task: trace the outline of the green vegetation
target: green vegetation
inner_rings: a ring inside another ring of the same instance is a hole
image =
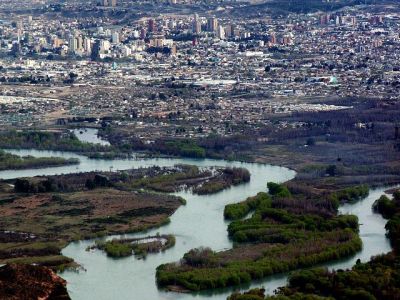
[[[178,285],[190,290],[198,290],[225,287],[249,282],[253,279],[259,279],[269,275],[287,271],[298,268],[310,266],[330,260],[336,259],[353,254],[361,249],[361,242],[355,233],[350,231],[343,232],[330,232],[321,237],[316,240],[305,242],[294,242],[289,245],[279,245],[267,246],[259,252],[259,259],[253,260],[244,258],[236,261],[220,255],[209,250],[204,251],[198,250],[198,258],[186,260],[191,257],[190,251],[186,256],[184,266],[162,265],[157,268],[157,283],[161,286]],[[198,263],[191,264],[193,261]]]
[[[200,194],[209,194],[218,192],[231,186],[250,181],[250,173],[247,169],[241,168],[219,168],[213,173],[208,169],[201,170],[197,167],[192,165],[178,165],[168,171],[151,177],[144,176],[140,178],[125,179],[123,183],[118,183],[118,186],[126,188],[141,189],[147,189],[159,192],[165,192],[170,193],[178,191],[184,188],[193,187],[193,193]]]
[[[96,174],[93,179],[90,178],[86,180],[85,185],[86,188],[90,189],[94,189],[100,187],[107,187],[112,186],[112,185],[108,177],[104,176],[105,175]]]
[[[231,220],[237,220],[242,218],[252,211],[253,211],[258,207],[271,207],[271,200],[270,195],[269,197],[267,193],[261,192],[254,197],[250,197],[244,201],[239,203],[229,204],[225,206],[224,213],[224,218]]]
[[[131,245],[130,244],[113,241],[109,242],[104,243],[104,250],[107,254],[108,256],[113,257],[123,257],[130,256],[132,253],[133,249]]]
[[[169,153],[167,154],[177,155],[185,157],[201,158],[205,158],[206,154],[206,153],[205,149],[199,146],[198,146],[196,142],[192,140],[178,140],[174,141],[169,141],[165,142],[165,147],[164,152]]]
[[[15,180],[14,187],[15,192],[20,193],[28,193],[51,192],[56,191],[57,188],[54,181],[50,178],[49,178],[42,180],[35,178],[30,179],[28,178],[19,178]]]
[[[169,249],[175,245],[175,237],[172,235],[157,235],[143,238],[135,239],[115,239],[111,241],[104,242],[100,241],[96,241],[95,246],[89,247],[100,249],[106,252],[108,256],[116,258],[130,256],[134,254],[141,257],[146,257],[148,253],[155,253]]]
[[[390,218],[385,227],[387,231],[387,235],[389,238],[396,254],[398,255],[400,250],[400,190],[398,190],[393,193],[393,199],[391,202],[387,202],[385,198],[382,202],[381,198],[377,201],[379,211],[384,213],[384,217]],[[389,213],[389,208],[391,210]]]
[[[62,255],[47,255],[43,256],[39,256],[21,257],[5,259],[1,260],[1,264],[34,264],[49,267],[53,269],[61,272],[68,268],[72,268],[77,266],[71,258],[66,257]]]
[[[396,212],[396,206],[394,201],[393,201],[385,195],[383,195],[374,203],[373,207],[374,211],[380,213],[384,218],[388,219],[392,217]]]
[[[66,246],[66,243],[62,242],[46,242],[40,241],[35,238],[28,239],[28,236],[20,233],[9,234],[1,233],[0,238],[2,242],[0,245],[0,263],[23,263],[30,264],[35,263],[41,265],[55,268],[59,270],[67,266],[72,266],[73,260],[59,254],[62,248]],[[25,242],[21,241],[22,236]]]
[[[267,185],[268,189],[270,194],[276,197],[283,197],[281,198],[287,197],[291,197],[291,194],[287,187],[281,184],[274,183],[272,182],[268,182]]]
[[[15,169],[27,169],[36,168],[51,167],[65,165],[78,164],[79,160],[74,158],[68,159],[61,158],[57,157],[47,157],[37,158],[30,156],[25,156],[23,157],[16,155],[8,153],[0,149],[0,170]]]
[[[369,187],[366,185],[358,185],[360,186],[349,187],[338,191],[333,193],[330,195],[330,199],[335,202],[348,202],[350,203],[355,202],[368,196],[369,192]]]
[[[244,243],[247,242],[289,243],[295,239],[303,239],[315,232],[320,231],[328,231],[350,229],[357,233],[358,228],[358,220],[356,216],[348,215],[342,215],[333,217],[328,219],[321,216],[310,214],[301,214],[303,215],[294,214],[282,209],[270,208],[266,207],[256,211],[252,218],[245,220],[233,221],[228,227],[229,236],[236,242]]]
[[[393,192],[393,201],[383,194],[374,204],[374,210],[383,214],[384,217],[389,218],[386,228],[388,231],[388,235],[394,248],[393,252],[386,254],[373,257],[368,263],[360,263],[359,260],[351,270],[345,270],[329,271],[323,268],[318,268],[307,270],[300,270],[290,275],[288,285],[279,289],[276,295],[265,297],[263,289],[254,289],[242,294],[238,293],[233,294],[227,299],[232,300],[242,300],[246,299],[261,300],[266,300],[313,299],[396,299],[400,298],[400,284],[399,280],[400,276],[400,259],[398,255],[400,247],[400,190]]]
[[[105,158],[101,155],[108,152],[108,157],[112,158],[119,155],[114,147],[82,142],[73,133],[67,132],[63,133],[30,130],[18,131],[12,130],[14,131],[0,131],[0,148],[9,149],[13,148],[20,149],[30,149],[49,150],[66,151],[79,152],[86,155],[95,157],[96,155],[100,155],[99,158]]]
[[[250,181],[250,173],[247,169],[241,168],[226,168],[222,170],[222,175],[218,176],[212,178],[206,182],[194,188],[193,192],[200,195],[209,194],[215,193],[225,189],[233,185],[236,185]]]
[[[291,196],[291,192],[285,186],[269,183],[270,190],[273,195],[261,193],[240,203],[226,206],[225,211],[225,218],[235,220],[228,225],[228,233],[235,243],[235,247],[231,250],[220,252],[215,252],[207,248],[194,249],[185,254],[180,264],[167,264],[157,267],[157,282],[159,286],[178,286],[191,290],[198,290],[225,287],[249,282],[254,279],[259,279],[269,275],[309,266],[354,254],[361,249],[362,244],[358,234],[358,219],[354,216],[335,215],[330,217],[316,213],[297,212],[289,207],[296,205],[296,201],[282,202],[283,197]],[[251,211],[255,211],[250,219],[241,219]],[[318,207],[319,203],[314,201],[314,206]],[[282,208],[283,203],[288,207]]]
[[[148,189],[160,192],[164,192],[171,193],[179,190],[181,186],[185,184],[187,180],[196,179],[201,179],[209,176],[212,174],[208,171],[200,171],[198,167],[190,165],[178,165],[176,170],[171,172],[171,174],[163,174],[155,176],[149,177],[145,177],[135,180],[128,182],[125,186],[132,188],[141,188]]]
[[[60,254],[62,249],[69,241],[103,236],[107,234],[133,232],[140,231],[162,225],[169,221],[169,217],[182,203],[182,199],[178,197],[140,191],[125,191],[110,187],[114,182],[120,179],[119,173],[108,173],[110,179],[102,174],[90,173],[73,174],[44,177],[20,178],[7,183],[14,183],[14,189],[4,182],[0,183],[0,228],[8,231],[0,231],[0,264],[9,262],[24,263],[36,263],[54,268],[64,268],[72,264],[72,260],[67,259]],[[125,245],[113,245],[107,245],[107,250],[114,256],[125,256],[127,252]],[[89,178],[95,185],[92,189],[88,189],[85,184]]]
[[[397,267],[400,263],[399,257],[392,253],[375,257],[369,263],[357,263],[351,270],[345,271],[340,270],[331,272],[321,268],[296,272],[290,276],[288,286],[280,289],[278,295],[264,298],[262,292],[261,297],[252,299],[266,299],[270,300],[289,299],[384,299],[398,299],[400,296],[400,291],[398,279],[400,276],[400,269]],[[236,294],[228,298],[232,300],[248,299]]]
[[[261,289],[255,288],[257,289],[252,289],[242,294],[238,292],[233,293],[232,295],[227,298],[227,300],[264,300],[265,296],[265,289]],[[301,299],[300,297],[299,300]]]
[[[393,193],[393,200],[392,200],[385,195],[383,195],[375,202],[373,207],[375,211],[383,215],[384,218],[389,219],[393,218],[396,214],[400,208],[400,190],[398,190]]]

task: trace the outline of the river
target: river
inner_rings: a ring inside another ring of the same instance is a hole
[[[176,164],[190,164],[202,167],[215,166],[245,167],[251,172],[251,179],[249,183],[236,186],[215,194],[199,196],[186,191],[175,193],[187,200],[187,205],[181,207],[170,217],[171,221],[168,225],[143,233],[123,235],[123,237],[138,237],[157,234],[174,234],[176,238],[176,246],[162,253],[148,255],[146,259],[131,257],[116,259],[109,258],[101,251],[85,251],[86,247],[93,244],[93,240],[73,242],[63,249],[63,254],[72,258],[83,266],[87,271],[67,271],[59,275],[68,281],[68,290],[72,299],[76,300],[105,299],[147,299],[151,300],[166,299],[188,300],[193,299],[207,299],[220,300],[225,299],[234,290],[228,289],[190,294],[178,294],[157,289],[155,281],[155,270],[158,265],[179,260],[185,252],[195,247],[206,246],[218,251],[230,248],[232,244],[227,235],[227,223],[223,217],[223,209],[226,204],[237,202],[266,189],[266,181],[282,182],[292,179],[295,175],[294,171],[281,167],[262,164],[232,162],[223,160],[174,158],[131,159],[103,160],[90,159],[81,155],[65,152],[26,150],[6,150],[18,155],[47,156],[60,156],[66,158],[79,158],[81,163],[77,166],[67,166],[52,168],[25,170],[1,171],[0,178],[6,179],[24,176],[63,174],[98,170],[105,171],[154,166],[172,166]],[[359,257],[363,261],[368,261],[371,256],[391,251],[389,242],[385,235],[384,226],[386,222],[380,215],[372,213],[371,205],[383,193],[386,188],[380,188],[371,191],[368,197],[354,204],[341,205],[340,214],[356,214],[360,221],[360,235],[363,241],[363,250],[353,257],[324,265],[330,268],[350,268]],[[269,294],[278,287],[286,284],[287,274],[279,274],[240,288],[244,289],[263,286]]]

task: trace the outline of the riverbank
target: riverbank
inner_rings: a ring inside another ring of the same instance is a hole
[[[118,258],[134,255],[139,258],[146,258],[147,255],[153,253],[158,253],[166,250],[174,246],[176,240],[173,235],[156,235],[154,236],[148,236],[141,238],[114,239],[110,241],[96,241],[95,245],[94,245],[86,249],[89,251],[95,249],[103,250],[109,257]]]
[[[113,181],[109,181],[108,177],[95,173],[76,174],[45,177],[38,177],[18,179],[0,184],[0,226],[2,230],[0,237],[0,263],[34,263],[51,267],[55,269],[63,269],[74,265],[73,260],[60,254],[62,250],[70,241],[85,239],[118,233],[142,231],[146,229],[160,226],[168,222],[169,218],[184,201],[178,197],[141,191],[124,191],[113,187]],[[113,180],[122,175],[117,173],[111,173]]]
[[[399,272],[398,266],[400,259],[398,255],[399,248],[400,224],[399,220],[400,212],[400,190],[392,189],[393,199],[391,199],[385,195],[381,196],[374,204],[374,208],[378,212],[383,214],[388,221],[385,227],[388,231],[388,236],[394,249],[389,253],[376,256],[371,258],[371,261],[365,262],[357,261],[353,267],[347,270],[336,271],[330,271],[324,268],[316,268],[309,270],[298,271],[290,275],[287,285],[276,291],[277,295],[266,297],[264,289],[253,289],[244,293],[235,293],[228,298],[230,300],[240,300],[251,299],[255,300],[274,299],[278,297],[283,297],[286,299],[296,299],[303,298],[312,299],[322,297],[331,297],[337,299],[349,298],[360,299],[396,299],[400,297],[398,282]]]
[[[358,220],[356,216],[337,215],[339,201],[345,202],[355,201],[368,195],[368,190],[363,187],[355,187],[350,190],[340,191],[325,198],[321,195],[310,200],[305,193],[294,193],[285,186],[268,182],[269,194],[261,193],[240,203],[226,206],[224,211],[225,217],[232,220],[228,227],[228,233],[234,244],[233,249],[219,252],[204,248],[194,249],[185,254],[180,262],[162,265],[157,268],[157,282],[160,287],[178,286],[185,290],[199,291],[204,289],[223,288],[243,284],[274,274],[285,272],[295,269],[308,267],[326,262],[351,256],[361,250],[362,246],[361,240],[358,236]],[[245,218],[249,213],[253,213],[249,218]]]
[[[68,165],[75,165],[79,164],[79,160],[72,158],[67,159],[59,157],[51,157],[37,158],[30,156],[19,156],[8,153],[0,149],[0,171],[7,170],[14,170],[29,169],[40,168],[49,167],[47,168]]]
[[[200,168],[188,165],[178,165],[173,167],[153,167],[111,172],[91,172],[62,175],[19,178],[0,182],[0,226],[4,231],[0,236],[0,263],[35,263],[50,266],[56,269],[64,269],[70,266],[75,266],[72,259],[61,255],[61,249],[71,241],[122,233],[138,232],[163,225],[169,222],[169,218],[185,201],[182,197],[152,192],[154,191],[173,192],[185,189],[200,187],[204,184],[218,180],[224,175],[232,177],[231,184],[239,184],[236,174],[249,174],[248,170],[237,168]],[[142,245],[128,248],[126,243],[119,242],[106,249],[124,249],[124,253],[135,251],[144,254],[157,245]],[[166,235],[167,239],[166,248],[162,245],[160,251],[172,247],[175,239],[170,235]],[[227,183],[224,188],[231,186]]]
[[[179,260],[185,252],[197,247],[210,245],[214,249],[232,248],[232,244],[226,233],[226,224],[222,218],[224,205],[242,200],[247,197],[255,194],[259,191],[265,190],[266,182],[273,174],[278,175],[284,170],[276,167],[270,167],[262,165],[227,162],[209,160],[183,160],[185,164],[192,163],[202,167],[208,165],[213,166],[222,164],[232,167],[243,167],[248,168],[252,176],[248,184],[237,186],[214,195],[201,196],[182,191],[176,194],[188,200],[187,206],[180,209],[171,216],[171,223],[155,230],[150,230],[148,234],[156,233],[165,234],[174,233],[177,237],[176,246],[168,251],[167,257],[156,255],[146,257],[146,265],[136,265],[133,261],[129,261],[135,270],[139,269],[141,274],[147,274],[147,278],[154,278],[154,272],[157,266],[164,263]],[[82,241],[78,243],[73,243],[63,250],[63,254],[70,257],[83,264],[87,272],[81,273],[65,272],[62,276],[72,283],[69,287],[72,294],[79,292],[78,300],[93,296],[85,293],[99,288],[99,284],[88,290],[89,282],[84,278],[99,278],[98,283],[103,282],[100,274],[107,274],[111,269],[116,278],[112,285],[125,284],[133,279],[136,283],[131,283],[135,288],[136,293],[140,293],[144,297],[158,298],[158,292],[154,289],[153,282],[142,281],[132,273],[128,276],[119,268],[120,264],[114,261],[108,263],[101,258],[105,256],[99,253],[86,253],[85,249],[90,241]],[[140,161],[132,160],[121,161],[121,166],[135,165],[139,166],[156,164],[160,165],[169,165],[178,163],[182,164],[182,160],[170,159],[157,159]],[[186,295],[166,294],[161,292],[162,297],[170,297],[182,299],[186,299]],[[95,160],[92,167],[97,169],[101,168],[101,160]],[[226,291],[213,298],[220,299],[227,296],[230,291]],[[82,159],[82,164],[86,167],[90,167],[89,160]],[[275,181],[282,182],[290,179],[290,177],[282,177]],[[218,239],[213,239],[209,232],[218,233]],[[106,285],[101,291],[101,295],[107,295]],[[51,173],[51,170],[37,170],[34,172]],[[95,264],[89,263],[94,259],[103,261]],[[127,237],[137,237],[143,234],[137,233]],[[124,289],[121,285],[121,297],[124,298]],[[283,279],[279,281],[277,286],[284,285]],[[103,167],[108,170],[110,164],[106,163]],[[118,161],[112,163],[118,168]],[[197,242],[189,242],[194,237]],[[192,295],[187,295],[187,299],[191,299]],[[275,281],[269,279],[270,284]],[[5,176],[12,177],[11,173]],[[127,263],[125,258],[123,264]],[[141,282],[138,287],[137,282]],[[219,207],[217,209],[211,207]]]
[[[0,130],[0,148],[5,149],[33,149],[59,151],[68,151],[81,154],[91,158],[104,159],[125,158],[129,157],[129,152],[118,149],[112,146],[108,143],[95,143],[84,141],[77,132],[66,130],[53,131],[49,130]]]

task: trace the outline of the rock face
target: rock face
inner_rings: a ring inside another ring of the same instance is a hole
[[[0,299],[15,300],[60,300],[70,300],[66,287],[66,281],[60,277],[50,269],[46,267],[29,265],[24,265],[11,264],[0,267]]]

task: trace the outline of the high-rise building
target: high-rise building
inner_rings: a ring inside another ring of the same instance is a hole
[[[101,40],[100,43],[100,51],[103,53],[108,52],[110,50],[111,46],[110,42],[107,40]]]
[[[342,16],[336,16],[335,21],[335,25],[337,26],[341,26],[343,24],[343,20]]]
[[[284,35],[282,39],[282,44],[284,45],[288,45],[292,44],[292,39],[290,35]]]
[[[218,19],[214,17],[207,19],[207,27],[208,31],[215,32],[218,30]]]
[[[192,29],[193,33],[197,34],[201,33],[201,23],[200,21],[195,19],[193,22],[192,27],[193,27]]]
[[[148,22],[148,31],[152,33],[153,32],[155,32],[155,23],[154,19],[149,19]]]
[[[235,28],[234,25],[230,24],[229,24],[224,28],[225,30],[225,34],[227,38],[231,38],[234,37]]]
[[[110,4],[112,7],[116,7],[117,5],[117,0],[111,0],[110,3]]]
[[[25,32],[24,37],[24,42],[28,44],[30,44],[33,40],[31,34],[29,32]]]
[[[104,7],[108,6],[108,0],[103,0],[102,2],[103,6],[106,6]]]
[[[100,58],[100,54],[101,50],[100,40],[96,40],[93,46],[91,53],[91,58],[92,60],[96,60]]]
[[[145,39],[146,35],[147,34],[146,29],[142,28],[140,32],[140,39],[143,39],[141,40]]]
[[[78,47],[77,46],[77,39],[73,35],[71,36],[70,37],[68,41],[68,48],[70,53],[73,54],[75,53]]]
[[[11,52],[13,55],[17,55],[21,53],[21,46],[19,42],[14,42],[12,45]]]
[[[271,45],[276,45],[277,43],[277,39],[275,33],[271,33],[269,37],[269,41]]]
[[[330,20],[330,15],[328,14],[324,14],[320,16],[320,25],[328,25]]]
[[[78,36],[76,39],[77,46],[77,50],[80,51],[84,50],[83,49],[83,38],[82,36]]]
[[[355,16],[351,16],[350,19],[350,23],[352,26],[356,26],[357,24],[357,18]]]
[[[218,28],[217,32],[218,36],[218,38],[223,40],[224,38],[225,40],[225,31],[223,26],[219,25]]]
[[[196,34],[199,34],[201,31],[201,20],[199,18],[198,14],[195,14],[194,17],[192,24],[192,32]]]
[[[176,44],[173,44],[171,47],[171,55],[174,56],[177,54],[177,49]]]
[[[384,20],[383,16],[372,16],[369,21],[370,23],[374,25],[378,24],[382,24],[384,21]]]
[[[129,56],[133,53],[132,52],[131,48],[125,45],[124,45],[121,50],[122,55],[125,57]]]
[[[121,41],[120,40],[119,33],[117,32],[113,32],[112,35],[112,43],[117,44]]]
[[[53,48],[60,48],[62,46],[63,42],[63,40],[57,37],[54,37],[53,41],[52,45],[53,43]]]
[[[83,44],[84,52],[88,55],[90,55],[92,51],[92,42],[90,38],[86,37],[85,36]]]

